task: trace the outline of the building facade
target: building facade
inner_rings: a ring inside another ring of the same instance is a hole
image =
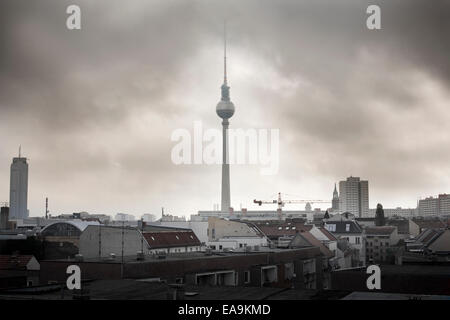
[[[380,226],[378,227],[369,227],[364,230],[365,237],[366,257],[366,263],[368,264],[372,263],[387,262],[392,258],[393,252],[389,251],[397,244],[400,239],[398,232],[397,227],[393,226]]]
[[[404,217],[413,217],[418,215],[418,210],[413,208],[405,208],[397,207],[395,208],[383,208],[385,217],[391,217],[395,216]],[[376,212],[376,208],[372,208],[374,209],[369,209],[369,216],[371,217],[375,217]]]
[[[450,194],[439,194],[437,198],[433,197],[428,197],[424,199],[419,200],[418,207],[418,214],[422,216],[433,215],[446,215],[450,214]]]
[[[342,212],[349,212],[359,217],[364,217],[369,215],[369,200],[368,181],[362,180],[358,177],[349,177],[344,181],[339,181],[339,210]]]
[[[363,240],[363,231],[361,227],[357,222],[351,220],[343,219],[340,221],[330,221],[330,220],[325,223],[324,228],[339,240],[345,240],[348,244],[354,251],[354,257],[351,263],[352,267],[363,266],[365,265],[365,244]]]

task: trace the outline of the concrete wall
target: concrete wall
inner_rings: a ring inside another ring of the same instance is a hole
[[[227,248],[236,249],[243,249],[249,246],[268,246],[267,238],[253,237],[229,237],[227,238],[222,238],[215,241],[209,241],[207,246],[215,246],[215,250],[219,250]]]
[[[420,233],[420,229],[419,225],[418,225],[411,219],[409,219],[409,233],[410,235],[415,237],[419,235]]]
[[[82,233],[79,240],[79,253],[82,254],[84,258],[99,258],[99,247],[101,247],[101,257],[109,257],[111,253],[115,253],[116,257],[121,257],[122,253],[122,227],[92,226],[88,226]],[[138,251],[141,251],[142,243],[142,236],[139,230],[128,228],[123,228],[124,237],[123,246],[124,256],[131,256],[136,255]],[[149,254],[148,246],[146,241],[144,238],[143,243],[144,254]]]
[[[231,221],[218,218],[214,217],[209,217],[208,222],[208,241],[211,241],[227,237],[247,237],[258,236],[258,234],[250,227],[245,223],[235,221]]]

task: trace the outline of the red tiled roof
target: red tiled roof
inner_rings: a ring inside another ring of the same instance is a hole
[[[324,256],[329,258],[334,256],[332,252],[320,241],[313,236],[310,232],[306,231],[302,232],[300,232],[299,235],[303,237],[312,245],[319,248],[321,252]]]
[[[9,270],[26,269],[26,267],[29,262],[32,258],[34,256],[30,255],[0,255],[0,270]]]
[[[331,241],[337,241],[336,237],[330,233],[327,229],[323,227],[319,227],[320,231]]]
[[[440,232],[437,230],[432,229],[422,240],[423,243],[427,243]]]
[[[163,231],[161,232],[144,232],[143,234],[148,244],[151,249],[156,248],[181,247],[186,246],[198,246],[202,244],[193,231]]]
[[[299,232],[304,231],[309,231],[312,229],[312,225],[306,225],[299,223],[285,223],[283,224],[262,225],[258,225],[259,229],[268,237],[292,236]]]

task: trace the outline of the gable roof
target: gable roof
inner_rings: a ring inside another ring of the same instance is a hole
[[[317,247],[319,248],[321,253],[326,257],[330,258],[334,256],[334,255],[327,247],[323,245],[323,243],[314,237],[310,232],[306,231],[302,232],[298,232],[291,241],[289,245],[289,247],[295,247],[296,238],[299,237],[301,238],[312,246]]]
[[[322,227],[318,227],[319,230],[331,241],[337,241],[337,238],[329,232],[326,228]]]
[[[202,245],[200,241],[192,230],[187,231],[177,231],[155,232],[144,232],[143,234],[150,248],[150,249],[165,248],[175,247],[192,246],[198,246]]]

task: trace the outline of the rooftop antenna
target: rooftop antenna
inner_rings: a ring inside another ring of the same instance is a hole
[[[19,145],[19,158],[21,158],[21,145]]]

